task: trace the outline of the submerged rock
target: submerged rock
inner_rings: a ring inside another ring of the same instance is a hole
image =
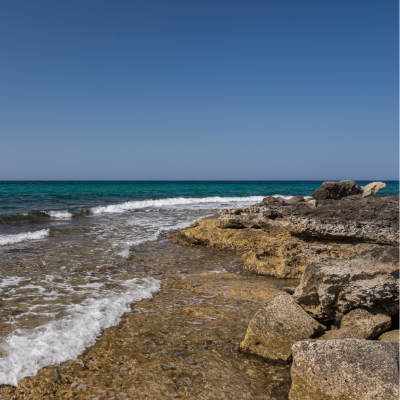
[[[289,395],[289,400],[332,400],[336,399],[369,400],[399,400],[399,345],[395,343],[349,339],[342,340],[309,340],[296,343],[293,347],[293,362],[291,370],[292,383]]]
[[[312,318],[297,304],[293,300],[292,296],[286,293],[282,292],[276,295],[264,306],[260,308],[250,322],[244,337],[240,343],[240,350],[243,352],[252,353],[267,359],[278,360],[286,362],[290,360],[292,345],[297,341],[313,337],[319,333],[323,332],[326,328]]]
[[[384,312],[374,311],[376,312],[371,312],[364,309],[355,309],[344,315],[340,322],[339,329],[328,331],[319,339],[342,339],[346,338],[363,339],[372,339],[376,338],[391,327],[391,317]]]
[[[363,191],[361,194],[362,197],[367,197],[371,196],[375,194],[380,190],[386,188],[386,184],[382,182],[373,182],[363,187],[361,187]]]
[[[323,200],[328,199],[339,200],[345,197],[353,195],[358,195],[363,192],[362,188],[353,181],[348,180],[344,180],[339,182],[329,181],[323,183],[320,188],[313,193],[312,197],[316,200]]]
[[[394,330],[386,332],[380,336],[378,340],[384,341],[388,341],[392,342],[399,343],[399,330],[397,329],[398,330]]]
[[[346,313],[356,308],[377,309],[384,309],[388,314],[393,315],[399,312],[399,249],[390,247],[378,247],[349,258],[338,260],[333,260],[308,265],[294,294],[294,299],[309,313],[316,318],[333,318],[336,311]]]

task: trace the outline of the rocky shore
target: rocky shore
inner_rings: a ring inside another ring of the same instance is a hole
[[[176,243],[192,246],[201,245],[219,251],[229,251],[242,255],[245,269],[260,275],[271,275],[279,278],[300,277],[299,286],[285,288],[286,293],[279,293],[259,309],[252,319],[239,345],[242,352],[257,355],[267,360],[291,363],[291,388],[289,394],[290,400],[357,399],[397,399],[399,395],[399,330],[399,196],[383,197],[370,197],[385,185],[377,181],[363,188],[351,181],[325,182],[313,195],[312,199],[307,201],[300,195],[287,201],[274,197],[265,198],[262,203],[240,209],[224,210],[218,220],[204,220],[172,237]]]
[[[139,245],[130,261],[119,267],[133,268],[138,275],[151,276],[161,280],[161,290],[151,298],[132,304],[132,311],[124,315],[118,326],[107,329],[95,344],[76,360],[42,369],[36,376],[23,378],[16,387],[6,386],[0,388],[0,399],[148,399],[181,398],[195,399],[356,400],[367,399],[386,400],[399,399],[399,249],[399,196],[372,197],[384,184],[375,182],[362,188],[351,181],[325,182],[310,200],[297,196],[287,201],[276,197],[267,197],[261,203],[240,209],[225,210],[218,218],[202,220],[160,242]]]

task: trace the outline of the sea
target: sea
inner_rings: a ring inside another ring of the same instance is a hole
[[[280,196],[287,200],[296,195],[311,196],[323,181],[212,181],[208,182],[160,181],[5,181],[0,184],[0,384],[17,385],[18,379],[36,374],[43,367],[75,359],[88,347],[94,344],[103,329],[117,324],[124,313],[129,311],[132,303],[152,296],[160,287],[161,281],[152,276],[136,275],[134,267],[127,268],[138,245],[151,241],[156,242],[169,233],[189,226],[199,219],[216,216],[224,209],[244,206],[259,202],[266,196]],[[378,195],[399,195],[399,181],[386,181],[387,187]],[[359,186],[370,182],[358,181]]]

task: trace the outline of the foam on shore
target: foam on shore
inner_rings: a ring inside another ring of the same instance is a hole
[[[47,324],[31,330],[17,330],[10,334],[1,348],[3,354],[10,354],[0,359],[0,384],[17,385],[19,379],[28,376],[33,376],[42,368],[47,365],[54,365],[77,358],[87,347],[93,344],[103,329],[116,325],[123,313],[129,311],[131,303],[146,298],[151,298],[153,293],[161,288],[158,280],[151,278],[140,279],[136,278],[122,283],[126,288],[125,292],[112,294],[108,296],[96,298],[89,298],[80,304],[72,304],[69,309],[69,315],[59,320],[55,320]]]
[[[41,239],[47,236],[49,236],[49,229],[44,229],[34,232],[26,232],[17,234],[5,235],[0,235],[0,245],[4,245],[13,244],[29,240],[34,240]]]

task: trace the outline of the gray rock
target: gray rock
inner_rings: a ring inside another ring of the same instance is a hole
[[[359,195],[364,191],[354,181],[346,180],[344,181],[336,182],[330,181],[324,182],[319,189],[314,192],[312,196],[314,200],[321,200],[328,199],[339,200],[345,197],[353,195]]]
[[[375,194],[380,190],[386,188],[386,184],[382,182],[373,182],[363,187],[361,187],[363,191],[361,194],[362,197],[367,197],[371,196]]]
[[[356,309],[343,316],[339,325],[340,329],[328,331],[319,339],[326,339],[324,340],[333,339],[342,339],[346,338],[363,339],[372,339],[376,338],[386,331],[390,329],[392,321],[391,322],[391,317],[384,312],[380,312],[379,310],[371,312],[364,309]]]
[[[285,200],[284,199],[280,197],[269,196],[265,198],[261,201],[265,204],[275,204],[273,203],[281,204],[285,204]]]
[[[220,228],[232,228],[236,229],[247,228],[262,229],[271,234],[288,233],[294,236],[327,240],[333,239],[338,240],[399,246],[399,196],[376,197],[364,198],[358,196],[349,196],[340,201],[332,200],[320,200],[316,208],[310,208],[312,201],[284,205],[274,202],[269,204],[261,203],[247,207],[233,210],[225,210],[220,214]]]
[[[293,347],[293,362],[291,370],[292,383],[289,395],[289,400],[344,400],[348,399],[357,400],[399,400],[399,347],[397,343],[348,339],[342,340],[309,340],[296,343]]]
[[[379,337],[378,340],[384,341],[388,341],[392,342],[399,343],[399,330],[397,329],[398,330],[394,330],[386,332]]]
[[[303,196],[301,195],[297,195],[299,196],[295,196],[287,200],[286,199],[286,204],[296,204],[301,202],[305,202],[305,200]]]
[[[290,360],[292,345],[297,341],[313,337],[326,329],[323,325],[320,324],[308,315],[293,299],[288,293],[280,292],[265,304],[267,305],[260,308],[250,322],[247,330],[243,338],[240,343],[240,350],[243,352],[256,354],[264,358],[274,360],[278,360],[286,362]]]
[[[294,299],[309,313],[315,318],[334,318],[336,311],[346,313],[356,308],[377,309],[382,309],[390,315],[396,315],[399,311],[399,249],[390,247],[378,247],[365,251],[353,257],[317,263],[308,265],[294,294]]]

